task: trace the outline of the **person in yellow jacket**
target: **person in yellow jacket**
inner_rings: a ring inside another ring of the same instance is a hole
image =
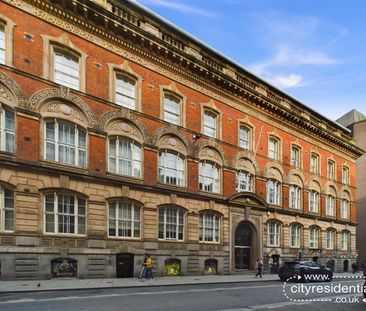
[[[146,261],[146,274],[145,274],[147,279],[152,278],[150,279],[154,279],[153,276],[152,272],[153,262],[149,254],[148,257]]]

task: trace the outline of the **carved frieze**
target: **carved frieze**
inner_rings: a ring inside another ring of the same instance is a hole
[[[49,100],[56,99],[64,100],[72,103],[82,111],[85,115],[87,119],[89,127],[96,127],[97,123],[96,119],[93,113],[87,104],[83,101],[77,96],[69,92],[65,92],[65,88],[50,88],[44,89],[39,91],[32,95],[28,102],[28,109],[38,112],[41,105],[45,102]],[[61,105],[60,107],[54,107],[54,109],[60,109]]]
[[[196,146],[195,153],[195,157],[200,158],[207,157],[205,158],[210,159],[214,161],[215,159],[220,163],[224,165],[227,165],[228,161],[226,157],[225,153],[221,145],[217,143],[214,139],[207,139],[202,141]]]
[[[165,146],[169,149],[177,149],[180,153],[192,155],[192,146],[190,141],[174,126],[168,127],[162,127],[157,129],[152,137],[152,145],[159,145],[159,148],[164,148],[161,146]]]
[[[114,129],[121,130],[122,134],[124,131],[125,133],[130,132],[134,133],[140,137],[142,135],[144,143],[150,143],[151,141],[150,135],[146,127],[142,121],[136,116],[130,112],[130,110],[123,107],[119,108],[121,109],[112,110],[104,113],[101,117],[98,124],[98,128],[102,131],[108,131],[108,129]],[[127,127],[123,124],[127,123],[120,122],[112,123],[112,121],[116,119],[124,119],[128,120],[131,124]],[[141,133],[134,132],[136,131],[141,131]],[[111,125],[111,128],[108,127]]]
[[[47,112],[60,113],[64,114],[65,115],[71,116],[71,117],[80,121],[83,121],[83,119],[79,111],[67,105],[59,103],[54,103],[48,107]]]
[[[180,153],[180,154],[187,155],[187,149],[183,143],[183,142],[178,139],[177,137],[170,135],[164,135],[159,141],[157,145],[158,145],[159,149],[163,149],[174,150]]]
[[[6,100],[10,102],[13,102],[14,106],[17,106],[25,108],[26,106],[26,101],[24,93],[22,91],[15,81],[2,72],[0,70],[0,97],[2,97]]]

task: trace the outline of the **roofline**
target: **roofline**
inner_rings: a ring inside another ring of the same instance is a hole
[[[285,96],[312,113],[324,119],[331,124],[336,127],[342,130],[348,134],[352,134],[350,130],[342,125],[326,117],[290,95],[276,87],[271,84],[245,68],[239,63],[210,46],[181,28],[175,25],[171,22],[143,5],[135,0],[124,0],[144,13],[155,19],[159,22],[161,22],[173,30],[186,37],[190,40],[199,45],[203,47],[220,58],[250,75],[254,78],[267,85],[281,94],[284,94]]]

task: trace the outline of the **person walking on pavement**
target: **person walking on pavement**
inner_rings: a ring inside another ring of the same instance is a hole
[[[146,266],[146,262],[148,258],[148,257],[147,253],[145,253],[143,258],[143,262],[141,268],[139,278],[142,282],[143,278],[146,278],[146,272],[147,268]]]
[[[153,262],[150,256],[151,255],[147,255],[146,266],[146,278],[149,279],[154,279],[153,276],[152,272]]]
[[[352,264],[352,272],[354,275],[357,271],[357,264],[358,263],[354,262]]]
[[[255,276],[256,279],[259,274],[260,278],[262,278],[262,276],[263,262],[260,257],[259,259],[258,257],[257,264],[257,269],[258,271],[256,275]]]

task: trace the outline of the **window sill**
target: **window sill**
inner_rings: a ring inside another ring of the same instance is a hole
[[[221,193],[211,192],[200,190],[199,189],[199,193],[203,195],[209,196],[215,198],[220,198],[222,197]]]
[[[118,173],[108,172],[107,170],[106,174],[107,176],[116,180],[120,180],[127,181],[131,182],[136,183],[142,184],[143,183],[143,179],[141,177],[137,177],[125,175],[117,174]]]
[[[120,237],[112,236],[108,236],[108,240],[115,240],[122,241],[120,240],[133,241],[140,241],[143,239],[140,237]]]
[[[51,237],[59,238],[63,237],[68,238],[85,238],[87,237],[86,234],[81,234],[63,233],[59,233],[43,232],[44,236]]]
[[[56,169],[63,170],[74,173],[78,173],[83,174],[87,173],[87,168],[82,168],[77,166],[69,165],[57,162],[53,162],[45,160],[40,161],[40,163],[41,167],[44,167]]]
[[[213,242],[203,241],[198,241],[200,245],[201,244],[207,245],[205,244],[212,245],[220,245],[220,242]]]
[[[185,241],[184,240],[168,239],[158,239],[158,242],[161,243],[173,243],[171,242],[176,243],[185,243]]]
[[[169,184],[158,182],[157,185],[159,188],[175,190],[183,191],[187,191],[187,190],[186,186],[182,186]]]

